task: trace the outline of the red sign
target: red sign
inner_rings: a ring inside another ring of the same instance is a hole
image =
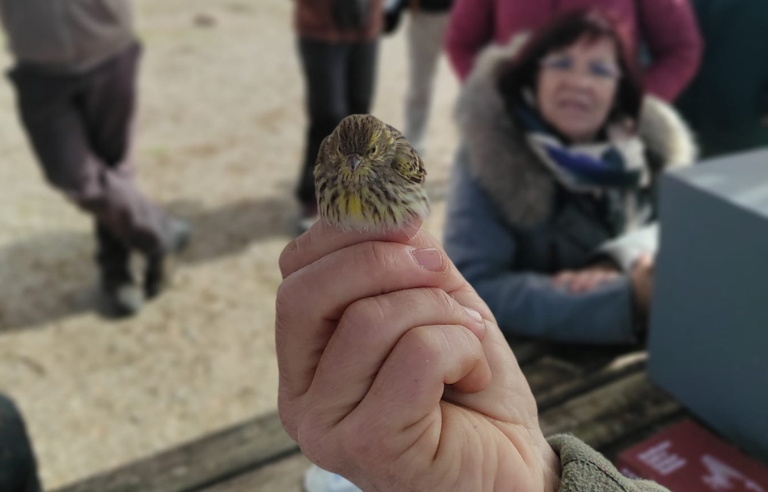
[[[691,420],[686,420],[661,432],[655,436],[621,453],[617,460],[617,468],[628,477],[652,480],[675,492],[768,492],[768,467],[750,458],[731,445],[720,439]]]

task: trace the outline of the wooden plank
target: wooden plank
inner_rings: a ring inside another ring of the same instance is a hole
[[[591,374],[593,379],[616,377],[610,383],[597,386],[587,393],[541,415],[542,430],[548,435],[561,432],[571,432],[612,457],[617,452],[639,441],[686,414],[675,402],[651,385],[642,371],[646,354],[631,354]],[[226,483],[203,491],[208,492],[248,492],[256,490],[260,492],[300,492],[299,484],[309,462],[302,456],[278,461]],[[528,368],[538,378],[546,379],[545,370],[550,363],[557,369],[558,363],[540,359],[537,366]],[[564,386],[554,389],[561,392],[571,388],[573,384],[584,384],[588,379],[566,381]],[[563,368],[563,374],[571,372],[572,368]]]
[[[190,492],[227,479],[297,452],[299,448],[284,431],[277,414],[271,414],[211,435],[188,444],[123,467],[59,489],[57,492]]]
[[[647,353],[639,352],[625,355],[609,361],[601,366],[594,366],[584,369],[580,375],[564,380],[545,388],[540,388],[534,393],[540,413],[544,412],[580,395],[627,376],[644,370],[647,359]]]
[[[548,343],[538,341],[521,339],[513,337],[507,337],[507,341],[512,349],[519,365],[523,367],[532,362],[541,356],[546,354],[552,349]]]
[[[571,433],[595,448],[604,447],[648,426],[680,411],[681,407],[678,403],[651,384],[644,373],[636,373],[598,388],[541,414],[540,421],[542,430],[546,436],[561,433]]]
[[[581,377],[584,372],[581,368],[569,362],[554,358],[546,355],[522,368],[522,371],[532,391],[535,396],[565,382]]]
[[[296,454],[226,482],[203,489],[199,492],[302,492],[302,482],[304,473],[311,463],[303,454]]]
[[[667,415],[670,407],[669,401],[659,397],[643,377],[632,373],[642,370],[643,356],[636,355],[615,359],[616,351],[603,349],[559,352],[558,356],[546,356],[554,350],[547,344],[525,342],[514,350],[524,353],[523,371],[530,382],[542,411],[542,427],[546,433],[572,431],[595,446],[615,441],[653,420]],[[270,471],[291,464],[281,461],[287,456],[297,455],[299,447],[285,434],[277,415],[273,414],[237,426],[169,451],[72,485],[61,488],[58,492],[193,492],[229,483],[233,488],[242,478],[242,483],[253,484],[254,476],[260,472],[262,477],[281,475]],[[270,478],[275,482],[290,487],[276,478]],[[638,413],[632,406],[638,406],[643,409]],[[288,473],[285,479],[296,480]],[[575,399],[557,407],[571,398]],[[586,391],[590,393],[576,397]]]
[[[648,355],[644,352],[635,352],[618,356],[613,352],[593,352],[590,357],[563,358],[551,355],[543,356],[523,367],[522,370],[530,386],[539,407],[539,411],[543,412],[551,408],[592,389],[643,369]]]

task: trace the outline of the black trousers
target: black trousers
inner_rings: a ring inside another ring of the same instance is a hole
[[[19,65],[8,74],[16,87],[19,114],[33,149],[49,183],[95,218],[98,246],[97,260],[104,274],[111,277],[127,275],[129,253],[132,249],[151,256],[162,249],[162,233],[166,218],[165,214],[147,199],[136,186],[130,153],[131,131],[136,99],[136,81],[141,49],[139,45],[134,45],[88,72],[71,74],[55,74],[42,72],[35,67]]]
[[[309,123],[303,169],[296,195],[302,204],[309,205],[316,202],[314,186],[314,168],[320,146],[324,138],[331,133],[338,123],[345,117],[352,114],[367,114],[370,110],[375,84],[378,44],[377,40],[360,43],[330,43],[307,39],[299,39],[299,49],[305,81],[306,91],[307,111]]]
[[[20,413],[12,401],[0,393],[0,491],[7,492],[40,492],[41,488],[38,477],[36,460]]]

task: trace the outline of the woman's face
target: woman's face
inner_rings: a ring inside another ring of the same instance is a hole
[[[538,106],[542,117],[557,130],[572,141],[577,142],[591,141],[605,124],[616,97],[618,82],[621,76],[615,44],[608,37],[590,41],[582,38],[570,46],[550,53],[542,59],[540,69],[536,94]]]

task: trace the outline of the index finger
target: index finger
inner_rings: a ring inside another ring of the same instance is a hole
[[[420,248],[439,247],[437,241],[426,233],[420,232],[421,222],[410,224],[402,229],[390,231],[341,231],[320,219],[305,233],[288,244],[280,255],[279,264],[283,279],[306,266],[335,251],[367,241],[394,242],[413,246]]]

